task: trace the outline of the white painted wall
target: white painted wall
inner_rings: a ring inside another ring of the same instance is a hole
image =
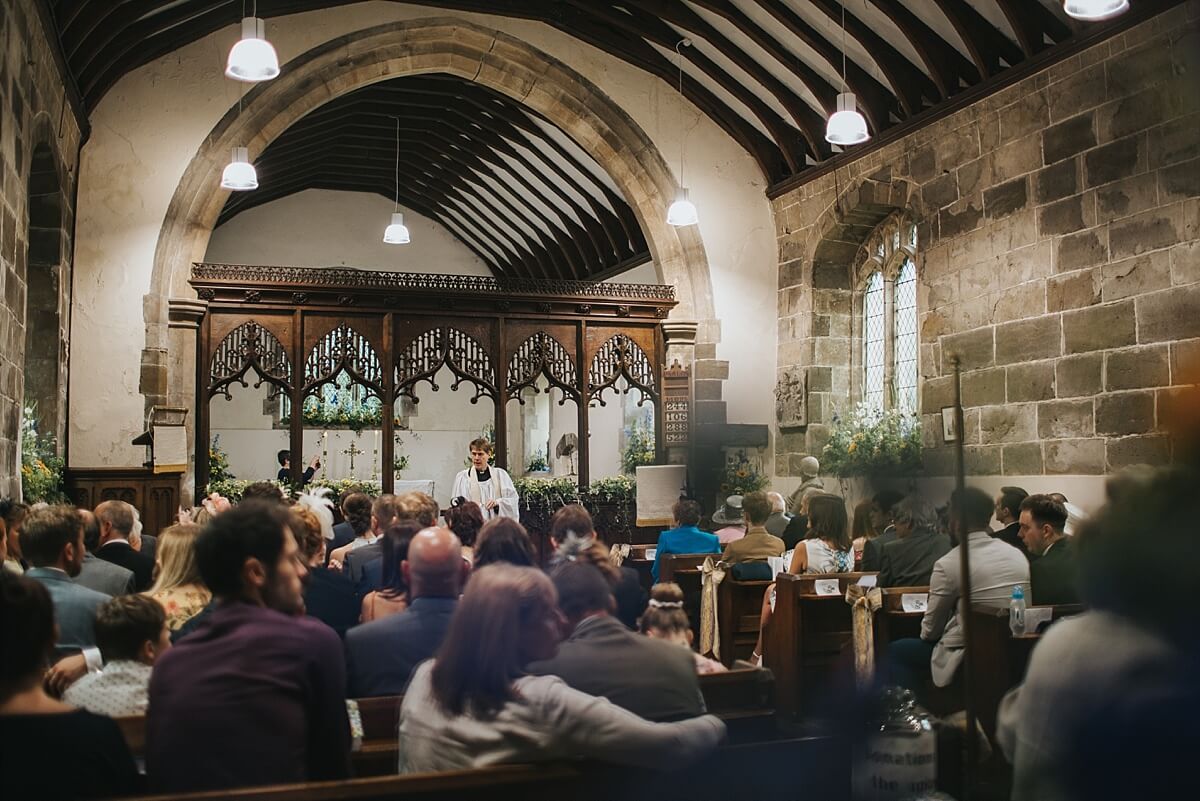
[[[239,36],[235,25],[224,29],[124,76],[106,95],[90,116],[94,131],[82,154],[78,205],[71,352],[70,465],[77,467],[138,465],[144,454],[128,442],[143,429],[143,399],[138,390],[140,355],[145,342],[142,297],[148,290],[155,246],[170,199],[193,154],[216,123],[236,102],[242,86],[222,77],[226,52]],[[543,24],[486,15],[453,14],[511,34],[549,53],[597,84],[622,107],[675,166],[682,139],[686,154],[686,180],[700,213],[700,230],[712,270],[716,310],[724,325],[718,357],[732,362],[726,394],[730,422],[768,423],[772,420],[776,343],[776,248],[771,208],[763,193],[765,182],[752,158],[695,107],[682,102],[676,91],[655,78]],[[268,20],[267,33],[283,62],[331,38],[389,21],[451,15],[447,12],[389,2],[368,2]]]
[[[383,231],[390,221],[394,203],[376,194],[313,189],[291,195],[242,212],[214,231],[205,257],[206,261],[221,263],[315,267],[349,267],[402,272],[489,275],[489,269],[470,249],[437,222],[401,206],[412,241],[407,245],[386,245],[382,240]]]

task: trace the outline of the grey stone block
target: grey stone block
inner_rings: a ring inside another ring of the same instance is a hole
[[[1094,187],[1136,174],[1144,169],[1145,157],[1143,136],[1133,135],[1096,148],[1087,152],[1084,156],[1087,187]]]
[[[984,192],[984,207],[986,216],[990,219],[996,219],[1005,217],[1025,207],[1028,201],[1028,180],[1023,176],[990,188]]]
[[[1200,196],[1200,159],[1194,159],[1178,164],[1169,169],[1159,171],[1160,187],[1163,202],[1175,199],[1190,198]]]
[[[981,200],[977,197],[961,199],[951,206],[943,209],[939,212],[939,223],[941,236],[947,239],[963,234],[978,228],[982,219]]]
[[[1056,241],[1055,272],[1068,272],[1102,263],[1108,259],[1107,234],[1101,229],[1090,229],[1062,237]]]
[[[1006,398],[1008,402],[1023,402],[1048,400],[1055,397],[1055,361],[1041,361],[1009,366],[1006,372]]]
[[[729,362],[724,360],[696,360],[694,367],[694,379],[728,379],[729,375]]]
[[[1149,163],[1151,167],[1163,167],[1200,156],[1200,138],[1195,135],[1200,126],[1200,113],[1194,113],[1165,123],[1149,130]]]
[[[1046,128],[1042,135],[1043,162],[1049,165],[1093,147],[1096,143],[1093,114],[1089,112]]]
[[[1070,354],[1129,346],[1137,343],[1134,306],[1132,299],[1063,313],[1062,319],[1065,353]]]
[[[1112,223],[1109,230],[1109,239],[1111,258],[1118,259],[1140,254],[1144,252],[1176,244],[1181,238],[1173,217],[1163,209],[1155,209]]]
[[[1002,446],[1002,471],[1004,475],[1041,475],[1044,469],[1041,443],[1033,442]]]
[[[1047,315],[1040,317],[998,325],[995,329],[995,359],[997,364],[1007,364],[1053,357],[1061,354],[1061,334],[1060,319],[1058,315]]]
[[[1073,233],[1087,227],[1084,215],[1083,195],[1076,195],[1038,208],[1038,221],[1039,231],[1042,236]]]
[[[943,337],[941,341],[943,360],[943,372],[948,373],[952,370],[950,359],[951,355],[958,354],[961,370],[966,371],[992,366],[994,362],[994,336],[992,327],[989,326],[957,334]]]
[[[1000,445],[989,445],[987,446],[968,446],[964,448],[964,454],[965,472],[970,475],[998,475],[1001,471],[1001,460],[1002,450]]]
[[[953,376],[945,376],[927,379],[922,383],[922,399],[921,408],[927,411],[932,412],[953,404],[954,393]]]
[[[1094,433],[1093,404],[1091,399],[1085,400],[1061,400],[1037,404],[1037,426],[1038,436],[1044,439],[1056,439],[1090,437]]]
[[[1159,342],[1200,337],[1200,283],[1141,296],[1136,299],[1140,342]]]
[[[1048,312],[1060,312],[1095,305],[1101,301],[1102,293],[1102,284],[1100,278],[1100,271],[1096,269],[1089,269],[1052,277],[1046,281],[1046,303]]]
[[[1005,373],[1003,367],[969,372],[962,376],[962,402],[964,407],[984,406],[1004,403],[1006,399],[1005,394]]]
[[[1032,441],[1038,437],[1034,404],[1008,404],[1010,405],[985,407],[980,410],[980,430],[982,441],[990,444]]]
[[[1155,173],[1143,173],[1138,175],[1108,184],[1096,190],[1096,206],[1098,222],[1103,223],[1145,212],[1159,206],[1158,177]]]
[[[1099,475],[1105,473],[1105,440],[1097,438],[1090,439],[1069,439],[1048,441],[1043,444],[1045,473],[1058,475],[1067,474]]]
[[[1110,391],[1165,386],[1171,383],[1169,361],[1169,345],[1163,344],[1124,350],[1107,352],[1106,357],[1106,389]]]
[[[1055,201],[1072,195],[1079,191],[1078,166],[1078,159],[1066,159],[1058,163],[1044,168],[1035,174],[1034,180],[1036,189],[1035,197],[1039,204]]]
[[[1170,342],[1171,373],[1177,383],[1182,382],[1186,376],[1195,376],[1200,375],[1200,339],[1190,339],[1192,340]]]
[[[1168,437],[1161,435],[1133,436],[1107,440],[1106,461],[1108,471],[1113,472],[1134,465],[1145,464],[1153,466],[1161,466],[1167,463],[1170,457],[1170,447]]]
[[[1154,429],[1155,421],[1155,400],[1153,391],[1135,391],[1101,395],[1096,398],[1095,422],[1097,434],[1115,436],[1148,433]]]
[[[946,173],[935,178],[922,186],[921,191],[922,199],[926,208],[932,211],[949,205],[958,199],[958,185],[955,173]]]

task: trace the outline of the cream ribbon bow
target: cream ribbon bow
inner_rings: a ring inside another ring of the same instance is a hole
[[[699,652],[703,654],[712,653],[715,659],[720,659],[720,639],[718,615],[718,588],[727,573],[723,562],[715,562],[709,555],[701,568],[702,586],[700,621],[700,639]]]
[[[622,544],[613,544],[610,549],[609,558],[610,563],[616,567],[621,567],[624,561],[628,556],[630,552],[630,546],[627,542]]]
[[[879,588],[865,588],[857,584],[852,584],[847,587],[845,599],[851,606],[853,643],[856,683],[860,690],[867,689],[873,684],[875,669],[873,615],[882,605],[882,594]]]

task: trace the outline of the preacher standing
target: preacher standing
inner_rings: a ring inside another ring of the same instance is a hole
[[[478,504],[487,520],[500,515],[519,520],[519,497],[509,474],[503,469],[496,466],[489,466],[488,460],[492,452],[492,444],[486,438],[478,438],[469,443],[471,466],[456,475],[451,498],[463,497]]]

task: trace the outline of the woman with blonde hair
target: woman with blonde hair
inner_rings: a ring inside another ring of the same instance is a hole
[[[166,612],[166,620],[169,630],[176,631],[208,605],[213,596],[201,579],[195,555],[195,543],[202,528],[194,523],[178,523],[165,529],[159,534],[156,552],[155,581],[145,594],[159,602]]]
[[[453,616],[445,639],[435,658],[417,667],[401,707],[399,733],[400,773],[449,771],[501,764],[584,757],[612,764],[649,767],[694,761],[714,749],[725,736],[725,725],[711,714],[673,723],[652,723],[603,699],[572,689],[560,677],[527,675],[529,663],[554,657],[561,637],[562,618],[557,606],[557,594],[551,580],[537,568],[494,564],[474,572]]]

